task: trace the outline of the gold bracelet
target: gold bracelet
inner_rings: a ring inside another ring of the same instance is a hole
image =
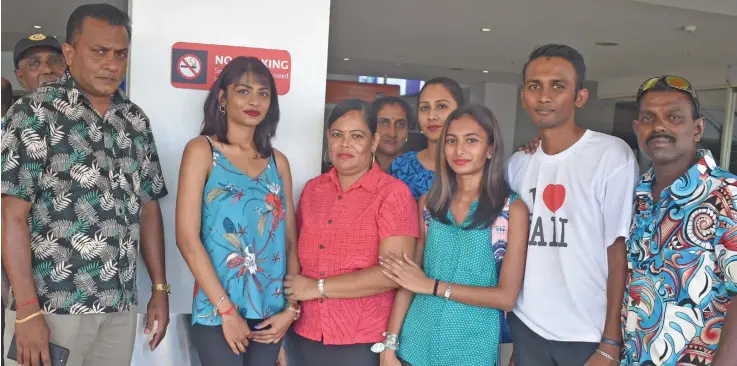
[[[597,349],[596,352],[597,353],[606,358],[612,361],[612,362],[619,363],[619,361],[612,356],[605,352],[600,350],[601,349]]]
[[[298,304],[294,304],[290,302],[288,302],[287,305],[287,309],[293,311],[295,314],[294,321],[299,320],[301,316],[301,306]]]
[[[22,319],[18,320],[16,318],[16,323],[19,324],[26,322],[40,315],[44,314],[44,310],[40,310]]]

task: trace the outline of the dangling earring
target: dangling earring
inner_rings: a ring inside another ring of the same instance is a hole
[[[405,143],[409,142],[408,141],[408,137],[405,138]]]
[[[323,161],[327,166],[331,166],[333,165],[332,162],[329,157],[328,151],[327,149],[323,155]]]
[[[371,166],[370,164],[370,169],[373,168],[373,167],[375,163],[375,154],[372,150],[371,154],[372,156]]]
[[[489,159],[489,161],[492,157],[492,156],[490,153],[488,156],[487,154],[487,159]]]
[[[219,108],[220,112],[224,114],[226,111],[225,106],[221,104]]]

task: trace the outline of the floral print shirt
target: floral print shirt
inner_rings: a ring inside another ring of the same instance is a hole
[[[220,280],[231,301],[236,304],[241,315],[249,319],[265,319],[282,311],[287,303],[281,291],[286,273],[286,257],[285,198],[280,175],[273,154],[263,172],[252,178],[241,171],[230,162],[221,151],[213,147],[213,167],[203,190],[202,204],[201,239]],[[204,292],[195,284],[192,324],[220,325],[222,319]]]
[[[3,120],[7,127],[2,136],[2,194],[14,196],[32,204],[29,220],[33,273],[39,303],[48,314],[81,314],[129,311],[136,307],[136,264],[140,240],[140,217],[144,203],[162,198],[167,194],[149,121],[145,114],[120,90],[114,94],[108,111],[100,116],[68,71],[58,83],[42,87],[16,101]],[[15,301],[11,298],[11,309],[15,309]]]

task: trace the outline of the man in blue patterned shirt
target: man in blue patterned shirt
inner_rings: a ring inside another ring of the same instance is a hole
[[[638,118],[632,123],[640,146],[654,166],[642,176],[637,188],[630,238],[627,243],[630,271],[623,309],[624,344],[621,365],[680,365],[717,366],[734,365],[737,358],[737,302],[732,300],[737,292],[737,176],[719,168],[709,151],[696,149],[704,133],[704,120],[700,115],[698,98],[691,84],[685,79],[673,75],[650,78],[641,87],[637,94]]]

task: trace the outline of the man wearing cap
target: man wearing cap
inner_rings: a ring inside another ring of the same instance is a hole
[[[167,194],[149,118],[119,89],[127,68],[131,32],[129,16],[110,4],[87,4],[77,8],[69,18],[63,52],[68,68],[58,82],[42,86],[13,105],[5,117],[6,129],[2,136],[2,257],[11,285],[10,305],[4,338],[7,350],[15,334],[18,364],[29,366],[50,365],[49,343],[69,349],[68,366],[130,366],[135,338],[138,300],[136,288],[137,258],[140,250],[153,286],[147,310],[145,333],[152,334],[151,351],[163,340],[169,321],[168,286],[165,273],[163,224],[158,200]],[[14,361],[5,358],[4,365],[16,365]]]
[[[14,61],[16,77],[23,88],[28,92],[32,92],[42,85],[58,81],[63,74],[66,67],[65,61],[62,54],[62,49],[58,41],[53,37],[49,37],[43,34],[34,34],[26,38],[21,39],[16,45],[14,49]]]
[[[641,176],[636,193],[631,231],[628,241],[629,276],[623,306],[623,341],[621,365],[663,365],[734,366],[737,358],[737,301],[733,301],[737,290],[737,176],[719,168],[708,150],[696,148],[704,133],[705,121],[700,115],[698,98],[691,84],[683,78],[674,75],[650,78],[643,83],[637,94],[638,119],[632,123],[640,148],[652,162],[652,168]]]

